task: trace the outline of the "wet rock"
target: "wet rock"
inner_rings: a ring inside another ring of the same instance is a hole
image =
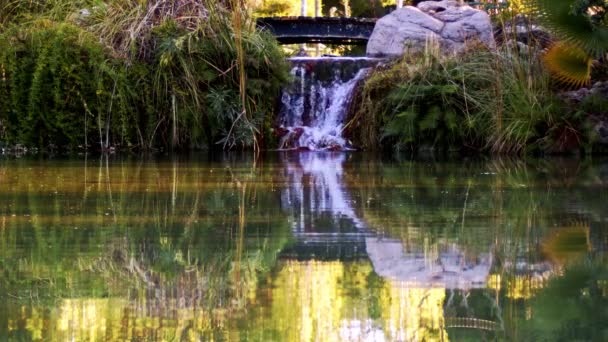
[[[280,149],[291,149],[295,148],[299,146],[299,141],[301,137],[305,132],[304,128],[300,127],[296,127],[288,129],[281,127],[280,129],[285,132],[282,136],[280,147]]]
[[[430,40],[436,40],[442,49],[449,52],[458,52],[464,50],[467,44],[472,41],[478,41],[491,48],[495,47],[492,24],[489,15],[485,12],[451,0],[441,1],[422,1],[416,7],[408,6],[395,10],[390,14],[378,20],[367,46],[367,54],[371,56],[392,57],[401,56],[406,50],[415,51],[423,50]]]
[[[289,133],[289,130],[283,127],[277,127],[274,129],[274,133],[277,138],[282,138],[287,134]]]
[[[589,88],[584,87],[576,90],[571,91],[567,91],[560,93],[561,98],[565,101],[570,104],[576,105],[582,102],[586,99],[591,96],[600,96],[608,99],[608,81],[602,82],[601,81],[593,84],[593,86]]]

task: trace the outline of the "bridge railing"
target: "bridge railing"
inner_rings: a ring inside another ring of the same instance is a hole
[[[500,325],[496,322],[488,320],[466,317],[445,317],[445,328],[465,328],[485,330],[492,331],[500,330]]]
[[[338,17],[269,17],[267,18],[258,18],[257,23],[258,27],[266,29],[274,35],[278,41],[284,44],[296,44],[308,42],[354,44],[362,44],[367,42],[375,26],[376,19],[368,18]]]

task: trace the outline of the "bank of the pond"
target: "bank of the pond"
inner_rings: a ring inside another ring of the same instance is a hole
[[[281,123],[294,121],[278,118],[281,91],[290,81],[306,83],[323,73],[345,74],[335,63],[316,64],[305,60],[292,78],[289,74],[289,62],[273,36],[257,30],[251,14],[228,1],[162,1],[136,2],[124,0],[102,3],[87,0],[72,2],[58,0],[46,4],[13,2],[0,7],[0,152],[46,151],[78,151],[226,149],[274,149],[286,146]],[[304,124],[308,121],[316,122],[338,107],[351,107],[351,116],[343,122],[342,115],[320,126],[346,142],[344,146],[365,150],[454,151],[481,154],[517,154],[606,153],[608,141],[608,74],[606,67],[596,67],[587,88],[571,91],[553,77],[546,61],[550,52],[559,61],[568,53],[561,50],[546,52],[547,44],[534,42],[535,32],[521,38],[517,16],[510,24],[497,23],[497,49],[472,44],[459,54],[447,53],[431,42],[423,50],[375,67],[351,94],[341,94],[335,97],[354,97],[335,106],[328,102],[334,93],[321,91],[316,84],[292,101]],[[336,146],[321,138],[326,149]],[[323,101],[316,101],[319,92],[327,95]],[[295,131],[299,140],[304,129],[298,127]],[[307,114],[314,106],[320,114]],[[323,65],[331,66],[325,72],[318,70]]]
[[[83,1],[75,2],[57,1],[46,4],[13,2],[2,6],[0,16],[0,142],[5,147],[13,147],[70,150],[153,149],[226,148],[263,146],[267,143],[273,118],[275,100],[288,77],[288,71],[283,53],[272,36],[255,30],[255,23],[245,12],[233,8],[230,1],[171,1],[134,2],[125,0],[109,2]]]

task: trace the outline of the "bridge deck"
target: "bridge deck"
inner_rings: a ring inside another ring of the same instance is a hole
[[[365,44],[368,40],[375,26],[376,19],[366,18],[322,17],[269,17],[267,18],[258,18],[257,23],[258,27],[269,30],[277,39],[281,44],[296,44],[312,42],[327,43],[354,44]]]

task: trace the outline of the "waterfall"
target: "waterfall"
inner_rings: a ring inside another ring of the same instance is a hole
[[[281,101],[282,105],[279,117],[279,133],[281,137],[280,149],[285,150],[299,149],[308,150],[347,150],[353,148],[343,135],[344,127],[353,93],[358,83],[363,80],[372,66],[378,63],[378,59],[362,57],[299,57],[290,59],[292,66],[291,74],[293,78],[292,84],[283,90]]]

